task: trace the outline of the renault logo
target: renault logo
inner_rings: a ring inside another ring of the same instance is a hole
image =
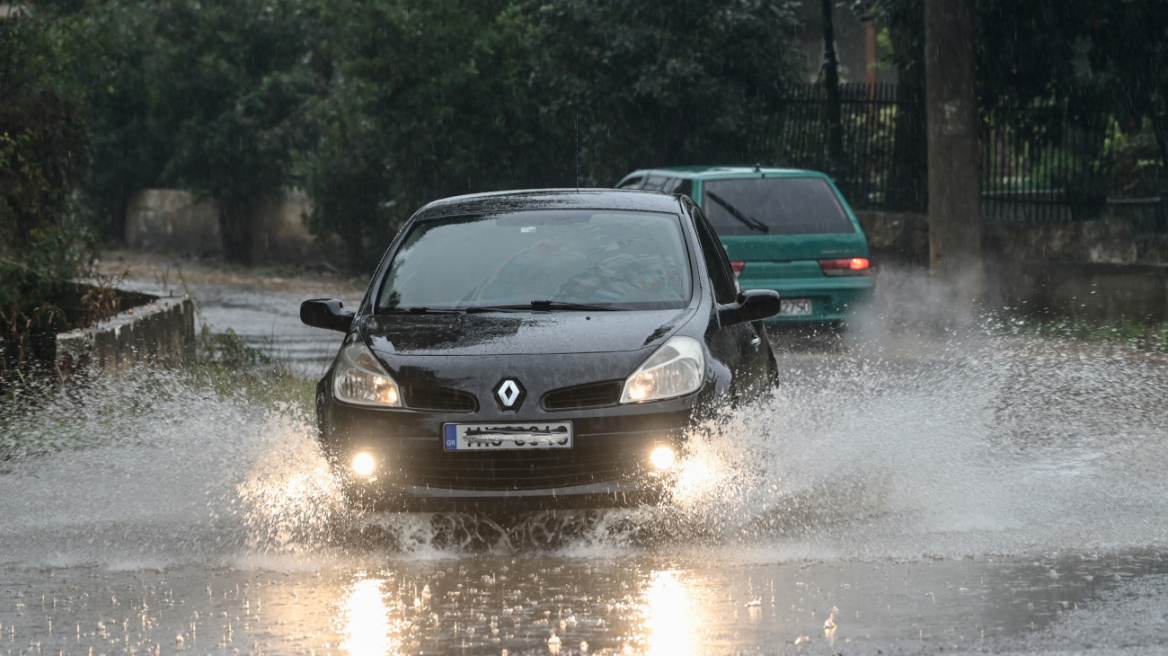
[[[526,394],[526,392],[517,380],[508,378],[501,381],[494,389],[495,396],[499,403],[501,409],[505,411],[517,411],[522,403]]]

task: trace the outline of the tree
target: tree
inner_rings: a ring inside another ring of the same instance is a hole
[[[313,229],[340,235],[349,245],[351,262],[369,262],[381,252],[394,228],[424,202],[455,194],[511,188],[569,187],[577,184],[577,157],[582,185],[607,186],[638,166],[702,163],[750,163],[771,159],[770,116],[795,80],[795,14],[788,0],[689,0],[668,4],[605,0],[450,0],[421,4],[400,0],[326,0],[321,29],[327,34],[328,94],[313,109],[322,144],[303,159],[301,168],[316,205]]]
[[[795,3],[778,0],[682,0],[670,3],[642,3],[625,0],[529,0],[516,5],[515,18],[527,24],[538,65],[530,78],[544,109],[560,125],[571,126],[574,115],[581,118],[585,183],[609,186],[632,168],[649,166],[767,161],[773,157],[771,118],[798,77]]]
[[[827,126],[828,159],[833,177],[837,177],[841,170],[844,157],[843,139],[841,121],[841,98],[839,86],[839,64],[835,48],[835,39],[833,21],[833,0],[821,0],[821,8],[824,54],[821,69],[821,81],[826,91],[827,103]]]
[[[304,105],[315,89],[311,69],[313,6],[300,0],[223,0],[209,4],[192,0],[160,0],[153,38],[156,53],[150,66],[151,98],[161,129],[173,136],[174,151],[165,173],[176,182],[216,200],[225,254],[230,261],[248,263],[251,254],[252,218],[261,200],[287,186],[295,149],[305,144]]]
[[[116,1],[86,2],[71,16],[72,41],[87,44],[88,59],[77,63],[77,77],[86,90],[89,120],[90,152],[96,165],[90,168],[83,184],[86,212],[95,230],[107,241],[119,241],[124,238],[126,213],[132,194],[143,189],[164,186],[170,182],[165,175],[166,166],[174,156],[172,135],[158,124],[149,66],[154,50],[153,30],[156,13],[151,5]]]
[[[67,324],[72,279],[83,271],[90,253],[90,243],[72,205],[72,192],[82,177],[87,161],[87,137],[83,93],[71,80],[60,54],[68,49],[50,17],[17,16],[0,21],[0,383],[15,371],[25,371],[34,360],[51,355],[55,330]]]

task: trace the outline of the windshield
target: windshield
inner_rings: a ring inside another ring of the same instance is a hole
[[[703,183],[703,207],[710,221],[720,236],[852,233],[856,230],[835,193],[824,179],[817,177],[774,177],[770,178],[750,178],[707,181]]]
[[[504,305],[528,306],[537,301],[543,310],[576,303],[616,310],[681,309],[691,297],[690,269],[678,216],[662,213],[575,210],[567,211],[530,211],[485,216],[453,217],[417,222],[406,236],[387,273],[378,296],[377,311],[459,310]]]

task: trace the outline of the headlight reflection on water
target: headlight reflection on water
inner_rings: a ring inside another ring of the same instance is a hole
[[[700,653],[699,645],[695,644],[695,631],[700,625],[700,618],[696,618],[688,587],[680,580],[677,570],[654,572],[645,593],[644,608],[648,632],[645,637],[648,654],[659,656]]]
[[[390,609],[382,590],[383,580],[378,578],[365,578],[354,583],[347,592],[344,603],[344,622],[342,647],[352,656],[384,656],[402,653],[400,638],[391,633],[392,627],[389,617]]]

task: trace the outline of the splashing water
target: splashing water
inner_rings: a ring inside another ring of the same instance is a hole
[[[265,555],[305,558],[388,550],[420,556],[537,548],[584,555],[635,549],[682,551],[694,547],[756,550],[765,558],[907,558],[974,555],[1065,548],[1168,546],[1168,530],[1156,519],[1168,510],[1168,360],[1127,347],[981,334],[914,341],[914,349],[860,343],[832,353],[791,353],[782,358],[783,382],[769,397],[719,414],[695,427],[669,503],[656,508],[529,515],[510,519],[449,515],[362,515],[349,511],[317,445],[311,420],[290,407],[262,407],[166,372],[134,372],[58,393],[36,407],[5,416],[0,446],[10,455],[0,475],[0,562],[30,566],[216,564]]]

